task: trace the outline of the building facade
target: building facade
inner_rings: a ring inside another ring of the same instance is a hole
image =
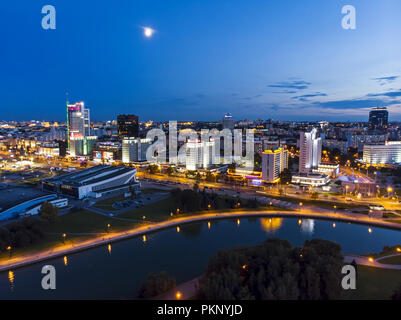
[[[372,165],[401,164],[401,141],[389,141],[384,144],[378,145],[365,145],[363,149],[363,159],[364,163]]]
[[[322,139],[317,137],[317,129],[313,128],[310,132],[301,132],[300,137],[300,144],[299,167],[299,173],[308,173],[312,171],[312,169],[317,168],[321,161],[322,145]]]
[[[383,107],[373,108],[369,113],[369,130],[378,130],[383,131],[387,130],[388,126],[388,113],[387,108]]]
[[[283,147],[279,147],[279,148],[271,150],[267,150],[262,153],[262,180],[268,182],[273,182],[278,181],[281,172],[288,168],[288,154],[289,156],[288,150]]]
[[[119,138],[122,139],[126,137],[138,137],[139,135],[139,120],[138,116],[134,115],[126,115],[122,114],[117,116],[117,129]]]

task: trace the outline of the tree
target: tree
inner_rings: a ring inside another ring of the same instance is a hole
[[[57,221],[58,217],[58,208],[50,203],[46,201],[46,202],[43,203],[40,209],[39,214],[40,215],[42,219],[51,223],[55,223]]]
[[[338,299],[341,295],[341,270],[343,263],[343,257],[341,253],[341,247],[337,244],[329,241],[316,239],[306,242],[301,248],[292,246],[287,240],[275,239],[270,239],[257,246],[222,250],[210,259],[205,274],[200,278],[197,293],[197,299],[210,299],[239,300],[246,299],[269,300],[273,299],[300,300],[323,299]]]
[[[401,300],[401,283],[399,286],[394,292],[391,298],[393,299],[391,300]]]
[[[169,277],[166,271],[162,271],[161,273],[157,274],[149,274],[147,278],[143,283],[140,288],[138,294],[138,298],[147,299],[158,296],[176,287],[176,282],[174,278]]]
[[[286,184],[291,182],[291,171],[287,168],[283,170],[279,175],[280,180],[281,184]]]
[[[166,169],[168,176],[171,176],[175,171],[172,167],[169,167]]]

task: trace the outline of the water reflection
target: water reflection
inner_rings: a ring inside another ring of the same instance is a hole
[[[312,219],[304,219],[306,220],[302,220],[300,224],[300,229],[302,233],[306,234],[311,235],[314,233],[314,229],[315,221]]]
[[[110,256],[111,254],[111,244],[108,244],[107,249]]]
[[[262,218],[261,220],[260,218],[262,229],[269,233],[277,230],[282,227],[283,222],[283,218]]]
[[[8,273],[8,277],[10,285],[10,290],[13,291],[14,291],[14,272],[10,270]]]
[[[63,261],[65,266],[69,265],[68,264],[68,260],[67,256],[64,256]]]

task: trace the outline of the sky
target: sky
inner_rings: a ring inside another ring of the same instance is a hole
[[[70,102],[83,101],[91,110],[91,120],[113,120],[121,113],[137,114],[141,120],[180,120],[211,121],[220,120],[226,112],[231,112],[235,119],[318,120],[338,121],[353,120],[367,121],[369,108],[380,106],[388,106],[391,121],[401,120],[401,1],[397,0],[197,0],[119,0],[111,1],[49,0],[45,1],[25,0],[4,2],[0,15],[0,95],[2,102],[0,120],[48,120],[65,121],[66,92]],[[343,5],[353,5],[356,10],[356,30],[346,30],[341,27]],[[56,30],[42,29],[42,7],[48,4],[56,8]],[[156,31],[150,38],[144,36],[143,27],[150,27]]]

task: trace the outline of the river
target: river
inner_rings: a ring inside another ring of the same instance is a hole
[[[285,218],[245,218],[240,220],[231,219],[185,225],[178,228],[171,228],[141,237],[137,237],[32,265],[0,273],[0,299],[131,299],[137,297],[137,292],[144,278],[151,272],[156,273],[165,270],[180,283],[199,276],[206,268],[209,258],[220,249],[259,244],[268,238],[275,237],[288,240],[294,245],[302,245],[306,239],[320,238],[334,241],[340,244],[344,253],[364,254],[381,251],[384,245],[392,245],[401,244],[401,232],[392,230],[361,225],[320,220]],[[41,286],[42,275],[41,269],[46,264],[53,265],[56,269],[56,290],[43,290]]]

